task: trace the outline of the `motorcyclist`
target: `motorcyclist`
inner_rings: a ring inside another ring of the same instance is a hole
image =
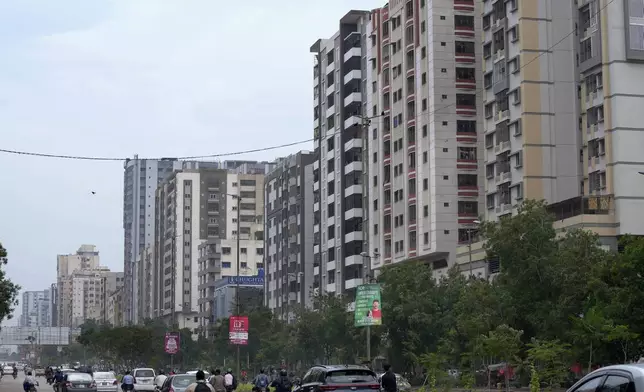
[[[38,383],[33,376],[31,371],[28,371],[24,381],[23,382],[23,388],[25,392],[35,391],[37,389],[35,388]]]
[[[261,369],[259,374],[257,375],[253,381],[253,384],[257,392],[264,392],[269,385],[270,383],[269,377],[265,374],[265,370]]]
[[[60,386],[65,382],[65,378],[63,373],[60,369],[56,369],[56,370],[53,377],[54,384],[54,388],[55,392],[60,390]]]
[[[18,370],[15,364],[12,367],[12,374],[15,380],[16,376],[17,378]]]
[[[292,382],[288,376],[286,369],[282,369],[278,378],[272,382],[270,386],[276,388],[276,392],[291,392],[293,386]]]
[[[133,391],[134,389],[134,379],[132,375],[131,375],[129,371],[127,371],[125,375],[123,377],[121,387],[124,392],[127,391]]]

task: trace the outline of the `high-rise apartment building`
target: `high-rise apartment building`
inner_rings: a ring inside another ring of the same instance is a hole
[[[266,176],[265,183],[265,250],[265,304],[284,320],[292,320],[296,309],[311,305],[311,290],[314,286],[313,237],[314,220],[313,205],[313,187],[314,177],[313,163],[317,161],[315,154],[308,152],[300,152],[281,160],[276,168]]]
[[[368,128],[369,190],[369,209],[374,212],[369,223],[370,245],[369,259],[373,268],[408,260],[416,260],[431,264],[434,269],[440,269],[455,262],[457,243],[467,236],[479,213],[482,197],[482,125],[481,120],[482,101],[476,90],[481,83],[476,62],[480,52],[479,42],[480,18],[475,17],[479,3],[472,0],[398,1],[390,2],[381,9],[373,11],[366,33],[368,62],[367,71],[367,108],[374,119]]]
[[[105,320],[105,300],[106,288],[114,286],[119,279],[123,279],[119,273],[112,273],[105,267],[100,266],[99,252],[94,245],[82,245],[76,253],[71,255],[58,255],[57,262],[58,279],[56,284],[57,290],[57,324],[61,327],[77,327],[81,325],[88,319]]]
[[[361,285],[364,272],[361,254],[364,250],[363,219],[363,124],[368,113],[363,111],[363,105],[366,101],[365,88],[366,51],[363,36],[366,32],[370,14],[366,11],[350,11],[340,21],[339,31],[330,38],[317,40],[309,50],[316,56],[313,72],[314,84],[314,149],[318,160],[313,164],[314,240],[314,290],[319,293],[345,293],[350,296],[354,294],[356,286]]]
[[[139,282],[138,277],[144,275],[139,269],[145,267],[139,265],[137,261],[143,251],[154,244],[155,226],[155,200],[156,190],[159,184],[174,172],[185,169],[193,169],[204,168],[221,169],[246,173],[266,173],[275,163],[250,161],[218,161],[212,162],[182,161],[172,158],[167,158],[159,160],[147,159],[140,159],[136,156],[124,163],[124,209],[123,213],[124,241],[124,264],[125,280],[123,296],[124,302],[122,308],[125,313],[123,319],[125,323],[134,323],[143,319],[146,315],[139,315],[138,305],[144,303],[146,299],[139,299],[139,285],[146,282]]]
[[[572,2],[549,0],[533,2],[505,1],[487,1],[483,3],[483,50],[485,139],[486,217],[492,220],[513,212],[523,198],[543,199],[550,203],[556,203],[579,196],[581,179],[580,160],[581,140],[578,121],[577,79],[575,50],[577,38],[573,33],[577,22],[576,7]],[[552,52],[550,46],[562,40]]]
[[[174,174],[158,187],[156,195],[156,230],[154,246],[154,289],[152,303],[155,314],[180,327],[194,329],[195,333],[210,320],[209,303],[214,287],[210,287],[220,276],[255,275],[258,268],[263,268],[263,174],[243,174],[214,169],[182,170]],[[241,271],[237,271],[237,246],[236,239],[239,234],[241,242],[239,251]]]
[[[46,327],[51,326],[51,313],[50,309],[51,297],[51,291],[48,289],[41,291],[25,291],[22,295],[22,312],[20,326],[29,327]]]
[[[644,199],[644,162],[639,148],[644,142],[641,124],[644,116],[637,108],[644,102],[644,97],[635,81],[644,77],[644,39],[644,0],[581,0],[574,2],[551,0],[537,1],[488,1],[482,3],[484,93],[485,107],[486,219],[494,220],[514,213],[523,199],[545,199],[556,218],[555,228],[578,227],[596,232],[603,246],[616,250],[618,236],[626,234],[644,235],[644,224],[633,211],[639,211]],[[498,260],[486,260],[480,242],[461,249],[460,264],[484,277],[498,272]]]

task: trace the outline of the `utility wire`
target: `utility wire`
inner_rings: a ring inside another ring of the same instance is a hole
[[[125,161],[132,158],[107,157],[93,156],[70,155],[46,153],[41,153],[30,151],[24,151],[0,148],[0,153],[59,159],[77,160],[98,161]],[[273,150],[289,147],[311,142],[315,140],[315,138],[278,145],[254,149],[224,153],[206,155],[192,156],[176,157],[177,160],[189,160],[219,158]],[[577,26],[572,31],[564,36],[552,45],[529,61],[523,64],[519,67],[519,71],[531,64],[545,54],[550,52],[558,45],[577,32]],[[442,106],[427,113],[422,114],[416,117],[428,117],[440,111],[457,105],[455,102]],[[616,0],[608,0],[605,5],[599,8],[592,16],[594,18]],[[483,93],[486,89],[481,88],[474,92],[474,96]],[[377,115],[379,116],[367,117],[369,119],[379,119],[384,115]],[[140,158],[141,160],[146,159],[157,160],[162,158]],[[393,14],[396,15],[402,12],[401,10]],[[338,131],[333,134],[341,133],[342,132]],[[442,140],[446,138],[438,138]]]

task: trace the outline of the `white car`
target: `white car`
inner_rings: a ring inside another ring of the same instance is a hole
[[[110,372],[94,372],[93,374],[94,380],[96,384],[98,392],[118,392],[120,388],[119,383],[114,372],[108,371]]]
[[[3,374],[6,375],[11,375],[13,372],[13,367],[11,366],[4,366],[2,369]]]
[[[134,378],[134,391],[155,391],[155,386],[154,382],[156,375],[154,369],[150,368],[138,368],[133,371],[132,375]]]

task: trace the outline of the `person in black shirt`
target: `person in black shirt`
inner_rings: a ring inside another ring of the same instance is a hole
[[[385,392],[397,392],[397,385],[395,373],[391,369],[391,365],[385,364],[383,367],[385,371],[381,378],[381,386]]]

